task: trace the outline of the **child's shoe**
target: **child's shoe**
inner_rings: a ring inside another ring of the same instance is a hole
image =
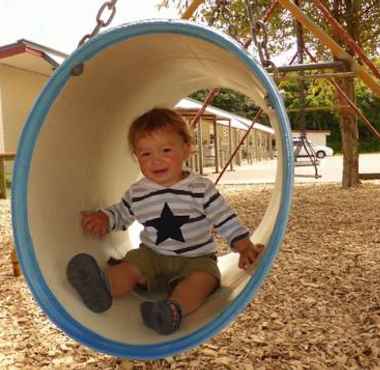
[[[103,273],[95,259],[90,255],[82,253],[76,255],[69,261],[66,272],[68,280],[77,291],[85,304],[91,311],[98,313],[104,312],[110,308],[112,304],[112,298]]]
[[[182,319],[182,312],[181,308],[178,303],[170,300],[162,300],[164,301],[152,302],[146,301],[141,304],[140,309],[143,320],[145,325],[159,333],[159,334],[168,335],[176,331],[180,326]]]

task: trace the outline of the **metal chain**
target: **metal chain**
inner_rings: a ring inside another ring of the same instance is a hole
[[[111,0],[104,3],[103,3],[98,12],[96,18],[96,25],[92,32],[87,34],[83,36],[81,40],[79,41],[78,46],[79,47],[88,40],[96,35],[97,35],[101,28],[107,27],[110,24],[114,17],[116,13],[116,4],[117,0]],[[109,13],[107,18],[102,19],[105,15],[106,8],[108,8]]]
[[[251,25],[251,36],[259,52],[259,56],[261,64],[265,67],[270,67],[273,69],[274,79],[277,83],[280,81],[279,71],[275,64],[271,60],[270,62],[269,53],[267,49],[267,43],[268,39],[265,24],[265,22],[261,21],[255,21],[252,9],[251,3],[247,0],[245,2],[247,11]],[[225,172],[247,137],[253,128],[255,123],[260,117],[264,112],[262,108],[259,108],[248,129],[227,162],[224,166],[221,172],[214,183],[216,186]],[[263,39],[260,43],[257,38],[257,33],[261,31],[263,34]],[[247,40],[244,44],[245,49],[249,47],[251,40]],[[257,4],[254,0],[255,5],[256,5],[255,9],[257,10]]]
[[[247,10],[251,25],[251,33],[252,39],[257,48],[259,58],[261,63],[264,68],[270,68],[273,72],[275,81],[279,76],[278,69],[274,62],[270,60],[270,57],[268,49],[268,37],[266,25],[264,21],[260,20],[255,20],[254,17],[251,5],[249,0],[246,0],[245,2]]]
[[[219,94],[220,90],[219,88],[215,88],[209,92],[203,103],[201,108],[200,108],[191,122],[190,125],[191,128],[195,129],[196,127],[200,122],[201,117],[207,108],[208,105],[212,103],[213,99]],[[216,6],[212,9],[210,18],[208,22],[208,26],[211,27],[213,26],[217,18],[217,14],[220,10],[220,6],[225,5],[226,0],[216,0]]]
[[[99,9],[96,18],[96,25],[92,32],[87,34],[82,37],[77,46],[77,49],[90,39],[99,33],[100,29],[106,27],[110,24],[114,17],[116,13],[116,4],[117,0],[111,0],[103,3]],[[81,63],[72,68],[71,73],[74,76],[78,76],[82,74],[84,68],[83,63]],[[103,19],[105,16],[106,7],[109,11],[108,17]]]

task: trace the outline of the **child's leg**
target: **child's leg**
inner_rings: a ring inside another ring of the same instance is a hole
[[[167,335],[176,331],[181,326],[182,317],[196,310],[205,300],[219,285],[219,279],[207,272],[196,271],[191,273],[190,275],[179,282],[170,296],[167,300],[155,302],[142,302],[140,309],[145,325],[161,334]]]
[[[68,280],[77,291],[86,306],[94,312],[99,313],[106,311],[111,307],[112,303],[113,297],[119,297],[126,294],[135,287],[136,284],[144,282],[143,276],[136,267],[124,261],[118,265],[109,267],[105,274],[100,268],[96,260],[90,255],[82,253],[75,256],[70,260],[66,271]]]
[[[135,266],[126,261],[124,261],[116,265],[110,266],[106,269],[106,276],[109,283],[109,287],[112,297],[120,297],[125,295],[135,288],[136,284],[145,284],[145,279],[139,269]]]
[[[181,308],[183,316],[186,316],[201,306],[201,305],[212,292],[218,287],[219,283],[216,277],[206,272],[196,272],[198,271],[192,273],[187,277],[178,283],[171,295],[169,299],[179,304]]]
[[[112,298],[105,277],[96,260],[90,255],[83,253],[74,256],[69,262],[67,266],[66,273],[68,280],[78,293],[85,305],[94,312],[99,313],[103,312],[109,309],[112,304]]]

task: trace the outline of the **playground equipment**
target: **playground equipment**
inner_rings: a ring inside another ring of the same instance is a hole
[[[295,167],[299,167],[312,166],[314,169],[314,175],[310,175],[316,179],[322,176],[318,173],[319,159],[316,154],[314,149],[309,140],[307,140],[305,133],[301,131],[301,136],[297,139],[294,148],[294,153]],[[309,175],[305,175],[295,174],[295,176],[304,177],[310,177]],[[301,152],[306,154],[300,155]],[[295,141],[293,138],[293,142]]]
[[[260,65],[237,43],[226,35],[206,27],[184,21],[152,20],[133,23],[110,30],[88,40],[58,67],[34,105],[22,134],[15,164],[13,184],[12,213],[17,252],[24,275],[37,301],[52,321],[66,333],[80,342],[98,351],[129,358],[149,359],[166,357],[195,346],[217,333],[234,319],[252,299],[270,267],[282,241],[285,230],[291,201],[293,178],[293,150],[288,121],[282,101],[274,83]],[[137,165],[129,154],[125,138],[128,126],[135,117],[155,106],[173,107],[177,101],[202,88],[212,88],[227,87],[246,95],[253,100],[268,117],[275,131],[278,150],[278,162],[275,185],[271,200],[262,221],[252,236],[253,241],[266,244],[266,248],[258,264],[248,273],[237,267],[237,255],[231,253],[219,259],[223,276],[221,288],[201,308],[185,319],[181,330],[167,337],[161,337],[142,325],[138,307],[143,298],[134,295],[116,301],[110,310],[101,315],[91,312],[82,304],[65,278],[66,264],[75,253],[86,252],[94,255],[103,266],[117,245],[127,249],[138,246],[138,228],[131,227],[128,232],[100,241],[87,240],[80,231],[79,212],[114,202],[139,175]],[[74,68],[83,65],[82,73],[76,76],[71,75]]]
[[[162,358],[195,346],[217,333],[235,318],[251,300],[265,277],[282,241],[290,205],[293,179],[293,148],[287,119],[281,99],[273,82],[259,64],[237,43],[225,35],[205,27],[181,21],[164,20],[139,22],[117,28],[94,37],[101,26],[106,26],[109,22],[98,22],[97,28],[81,40],[81,46],[59,67],[42,92],[29,117],[22,135],[14,172],[12,205],[14,230],[18,253],[24,274],[37,301],[52,320],[66,333],[82,343],[99,351],[123,357],[145,359]],[[230,88],[250,97],[260,108],[258,115],[265,112],[275,130],[278,153],[278,162],[275,186],[270,203],[262,221],[252,237],[254,241],[264,243],[267,247],[258,265],[248,273],[237,269],[236,255],[230,254],[220,258],[220,266],[223,273],[222,288],[204,305],[186,319],[180,331],[168,337],[160,337],[143,326],[137,310],[142,297],[133,296],[117,301],[110,311],[102,315],[91,313],[82,305],[65,279],[65,268],[68,260],[78,252],[90,252],[104,265],[116,244],[130,249],[138,244],[137,228],[132,228],[122,236],[113,237],[102,243],[86,240],[79,229],[79,210],[97,207],[114,201],[140,174],[125,145],[125,134],[132,119],[156,105],[173,107],[178,100],[199,89],[217,89],[223,87]],[[361,65],[355,64],[355,72],[377,93],[378,84]],[[187,18],[202,1],[194,1],[186,14]],[[350,58],[327,39],[340,57]],[[275,0],[264,18],[269,17],[275,7]],[[293,9],[291,2],[277,1]],[[295,13],[306,24],[310,24],[299,13]],[[315,34],[320,31],[310,27]]]

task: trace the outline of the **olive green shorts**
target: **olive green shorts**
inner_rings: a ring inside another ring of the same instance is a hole
[[[138,268],[146,280],[146,288],[150,291],[169,291],[174,287],[176,283],[194,272],[206,272],[215,277],[218,281],[218,287],[220,283],[221,275],[217,263],[217,258],[215,254],[211,254],[195,257],[171,256],[159,254],[144,245],[140,245],[139,249],[134,249],[129,251],[123,259]]]

